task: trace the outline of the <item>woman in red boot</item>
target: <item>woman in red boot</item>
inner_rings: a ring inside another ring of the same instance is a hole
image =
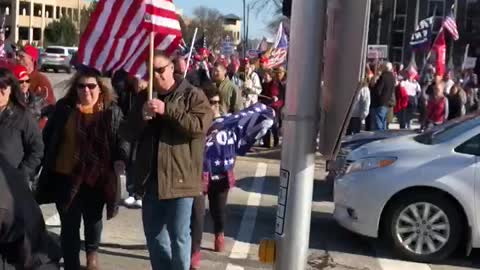
[[[263,104],[258,103],[233,115],[232,114],[221,116],[220,111],[220,99],[219,90],[213,85],[207,85],[202,87],[210,103],[215,119],[207,135],[203,168],[203,179],[204,195],[194,198],[191,224],[192,238],[192,248],[191,269],[199,269],[201,257],[200,248],[202,237],[204,221],[205,195],[208,195],[210,214],[213,220],[215,237],[214,250],[218,252],[224,252],[224,230],[226,215],[226,207],[229,191],[235,184],[235,179],[233,171],[237,155],[244,155],[253,144],[266,133],[269,128],[273,125],[274,119],[274,111],[270,108]]]

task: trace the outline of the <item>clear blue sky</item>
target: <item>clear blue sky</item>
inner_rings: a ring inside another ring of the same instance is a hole
[[[194,9],[199,6],[204,6],[217,9],[223,14],[228,14],[232,13],[242,18],[243,16],[243,0],[174,0],[176,7],[183,10],[184,15],[191,16]],[[258,38],[260,39],[264,36],[271,37],[271,35],[266,28],[268,21],[272,19],[273,9],[263,11],[257,16],[257,11],[251,11],[250,15],[249,34],[249,38]],[[246,0],[247,4],[253,0]]]

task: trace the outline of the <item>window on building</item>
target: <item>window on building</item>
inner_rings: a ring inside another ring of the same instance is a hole
[[[73,12],[73,19],[74,21],[78,21],[78,9],[74,9]]]
[[[396,14],[399,15],[406,15],[407,11],[407,2],[409,1],[405,1],[399,0],[401,1],[396,1]]]
[[[9,38],[11,32],[11,28],[8,24],[5,28],[5,38]]]
[[[397,31],[392,33],[392,39],[391,46],[396,47],[398,47],[403,48],[404,36],[405,36],[403,32],[397,32]]]
[[[236,25],[237,21],[238,20],[232,19],[225,19],[224,22],[225,25]]]
[[[465,31],[468,33],[480,33],[480,17],[477,15],[480,14],[480,0],[470,0],[468,1],[467,2],[467,7],[465,23]]]
[[[398,15],[394,21],[393,24],[393,31],[400,31],[404,32],[405,31],[406,21],[406,16],[404,15]]]
[[[29,40],[29,27],[19,27],[19,39],[22,40]]]
[[[67,16],[67,8],[66,7],[62,7],[61,10],[61,17],[63,17]]]
[[[33,40],[36,41],[40,41],[41,39],[41,28],[33,28]]]
[[[45,17],[47,18],[51,18],[52,20],[54,13],[54,7],[49,5],[46,5],[45,8]]]
[[[445,13],[445,0],[429,0],[428,3],[428,17],[433,16],[435,15],[437,17],[444,17]]]
[[[391,61],[394,62],[402,62],[403,54],[403,48],[392,48],[391,53]]]
[[[26,16],[30,16],[30,4],[29,2],[21,1],[19,2],[20,10],[19,8],[20,12],[20,15]]]
[[[32,14],[36,17],[41,17],[43,16],[42,11],[42,4],[36,4],[35,2],[34,7],[34,14]]]
[[[54,19],[60,19],[61,15],[61,11],[60,7],[57,6],[56,9],[56,18]]]

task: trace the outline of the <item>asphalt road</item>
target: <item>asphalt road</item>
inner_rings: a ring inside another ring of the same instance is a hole
[[[237,181],[236,187],[230,191],[227,209],[226,240],[226,252],[220,254],[213,252],[213,238],[211,221],[207,209],[205,233],[202,248],[202,269],[222,270],[263,269],[272,269],[270,265],[263,265],[257,260],[258,246],[261,239],[274,237],[280,162],[280,148],[270,151],[264,150],[238,159],[235,170]],[[364,270],[463,270],[480,268],[480,252],[475,250],[469,258],[459,253],[452,258],[438,265],[413,263],[396,260],[387,247],[379,241],[358,236],[343,229],[332,219],[333,205],[330,185],[324,180],[324,162],[318,159],[315,175],[310,243],[309,269]],[[101,267],[105,270],[134,269],[150,269],[148,253],[146,249],[141,218],[141,211],[123,208],[115,219],[105,222],[102,242],[100,250]],[[60,223],[54,205],[46,205],[42,209],[50,231],[58,235]],[[47,74],[55,87],[57,98],[64,94],[61,85],[70,77],[65,74]]]

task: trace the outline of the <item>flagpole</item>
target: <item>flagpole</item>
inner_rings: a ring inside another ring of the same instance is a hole
[[[191,57],[194,45],[196,39],[197,31],[198,33],[198,28],[195,28],[195,29],[191,45],[188,56],[186,67],[184,74],[184,79],[187,75],[187,74],[189,67],[191,59]]]
[[[467,44],[465,49],[464,60],[463,58],[462,69],[462,73],[464,69],[465,71],[465,63],[468,57],[469,52],[470,44]]]
[[[150,33],[150,39],[149,58],[149,79],[148,92],[148,96],[149,100],[152,100],[153,98],[153,87],[154,65],[153,60],[154,62],[154,48],[155,32],[153,31],[151,32]]]

